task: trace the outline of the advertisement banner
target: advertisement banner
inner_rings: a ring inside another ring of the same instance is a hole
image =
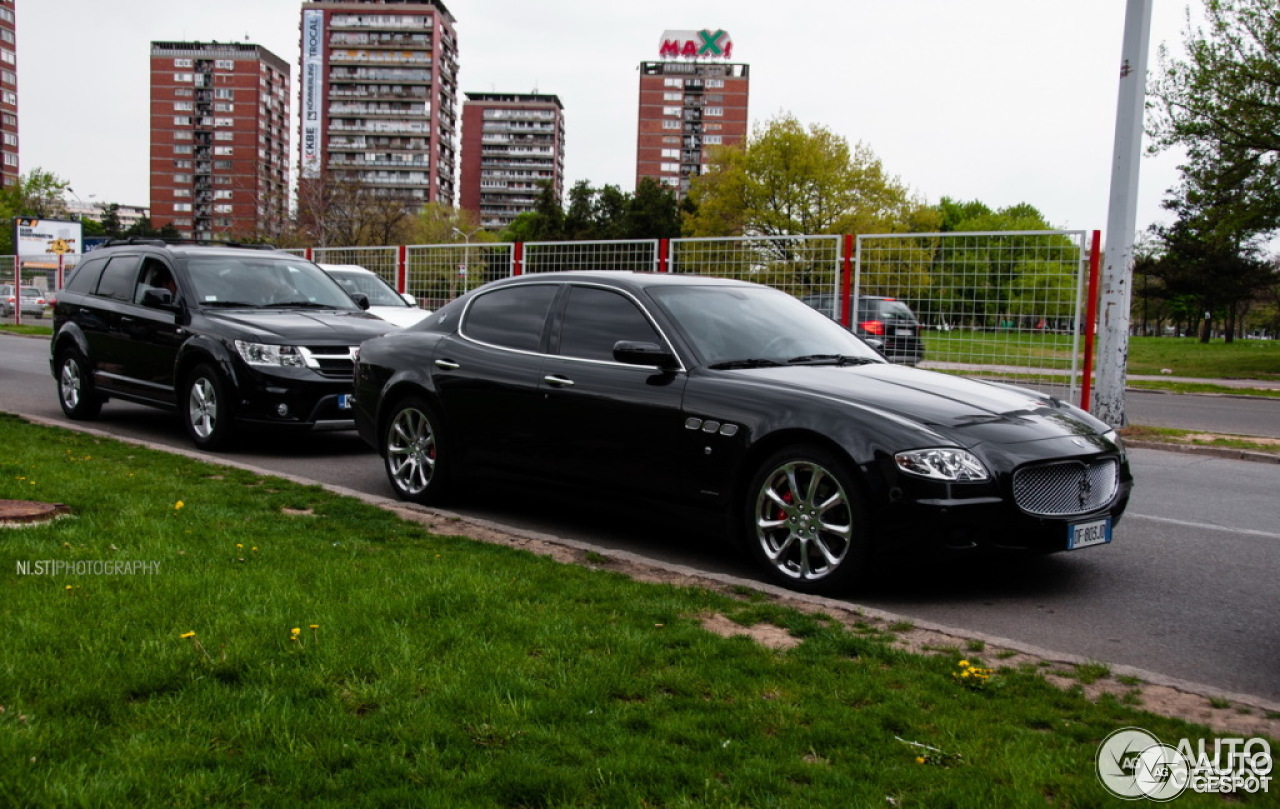
[[[301,63],[302,99],[302,111],[301,174],[303,178],[315,178],[320,176],[323,110],[324,10],[308,9],[303,12],[302,34],[303,38],[303,50]]]
[[[57,266],[60,255],[68,266],[73,265],[81,252],[82,242],[82,230],[80,221],[53,220],[28,218],[15,218],[14,223],[15,229],[14,250],[27,266]]]

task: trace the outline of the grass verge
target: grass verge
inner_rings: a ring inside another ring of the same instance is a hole
[[[1274,454],[1280,454],[1280,439],[1269,439],[1253,436],[1221,434],[1212,434],[1193,430],[1137,425],[1130,425],[1120,430],[1125,439],[1154,441],[1172,444],[1226,448]]]
[[[1110,800],[1093,773],[1097,745],[1110,731],[1138,724],[1164,739],[1210,736],[1206,729],[1054,687],[1032,669],[1004,667],[978,649],[920,656],[894,647],[887,630],[845,627],[826,617],[695,588],[640,583],[617,573],[558,563],[526,552],[431,533],[393,514],[326,491],[0,416],[0,497],[69,503],[74,516],[0,536],[0,806],[112,805],[519,806],[1098,806]],[[801,642],[786,652],[704,630],[707,615],[724,616],[741,625],[774,624]],[[130,562],[159,564],[155,573],[91,576],[95,567]],[[1218,799],[1188,794],[1179,805],[1219,805]],[[51,574],[52,563],[82,563],[83,571]]]

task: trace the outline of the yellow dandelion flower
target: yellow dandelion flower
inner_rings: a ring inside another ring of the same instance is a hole
[[[319,624],[312,624],[308,626],[310,629],[315,630],[319,628]]]
[[[921,764],[927,763],[925,757],[921,756],[917,756],[916,759],[916,763]]]
[[[300,633],[301,629],[295,627],[290,630],[290,635],[296,638]]]
[[[970,666],[970,665],[969,661],[965,660],[961,660],[957,665],[963,668]]]
[[[180,639],[187,639],[196,637],[196,632],[190,631],[180,635]]]
[[[175,510],[181,510],[185,505],[182,500],[178,500],[174,505]]]

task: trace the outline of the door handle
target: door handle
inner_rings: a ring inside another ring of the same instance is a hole
[[[554,387],[571,387],[575,384],[574,381],[565,377],[556,375],[548,375],[543,378],[543,381]]]
[[[439,368],[445,370],[455,370],[459,368],[461,364],[450,360],[442,359],[438,359],[433,363]]]

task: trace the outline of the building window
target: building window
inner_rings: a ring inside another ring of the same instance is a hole
[[[230,127],[234,125],[234,119],[227,117],[217,117],[214,122],[215,127]]]
[[[707,107],[704,111],[705,116],[712,117],[723,117],[725,111],[720,107]]]
[[[679,102],[683,100],[683,94],[678,92],[665,92],[664,95],[664,101],[670,101]]]
[[[3,93],[3,103],[16,106],[18,101],[16,92],[6,90]]]
[[[183,174],[173,174],[173,183],[176,185],[187,184],[191,182],[191,175]]]
[[[705,144],[710,145],[721,145],[723,141],[721,135],[707,135],[704,139]]]
[[[173,123],[176,126],[190,126],[192,122],[192,118],[188,116],[174,116]]]
[[[234,112],[234,104],[228,103],[215,103],[214,108],[215,112]]]
[[[194,74],[190,73],[175,73],[173,80],[176,83],[192,83],[195,79]]]
[[[174,168],[179,169],[194,169],[193,161],[187,160],[174,160]]]
[[[663,129],[681,129],[682,122],[678,120],[663,120]]]
[[[4,164],[10,166],[18,166],[18,155],[12,152],[6,152],[4,155]]]
[[[217,88],[215,91],[215,98],[229,100],[234,98],[234,90],[231,88]]]
[[[706,87],[711,88],[724,88],[724,79],[708,79],[706,82]]]
[[[235,62],[232,60],[216,60],[215,64],[215,68],[221,70],[234,70],[235,66]]]
[[[9,64],[16,64],[16,56],[15,52],[5,49],[0,48],[0,61]]]
[[[192,212],[192,203],[176,203],[174,206],[174,210],[178,212]]]
[[[173,107],[174,111],[193,111],[194,107],[193,102],[174,102]]]
[[[214,134],[215,140],[226,141],[233,140],[235,133],[231,131],[219,131]]]
[[[214,146],[214,154],[220,156],[229,156],[233,154],[233,147],[229,146]]]
[[[192,98],[194,95],[194,90],[190,88],[175,88],[174,93],[175,97],[186,98]]]
[[[683,80],[679,78],[666,78],[664,81],[664,86],[668,87],[672,87],[683,88]]]
[[[661,149],[661,157],[664,158],[678,159],[680,155],[679,149]]]
[[[190,189],[184,188],[178,188],[174,190],[174,196],[176,197],[183,198],[190,197],[192,193]]]
[[[664,173],[678,173],[680,168],[679,163],[664,162],[660,164],[660,170]]]
[[[214,198],[218,200],[232,199],[232,190],[219,190],[214,192]]]
[[[191,59],[183,58],[181,59],[173,59],[173,66],[176,68],[193,68],[193,62]]]

